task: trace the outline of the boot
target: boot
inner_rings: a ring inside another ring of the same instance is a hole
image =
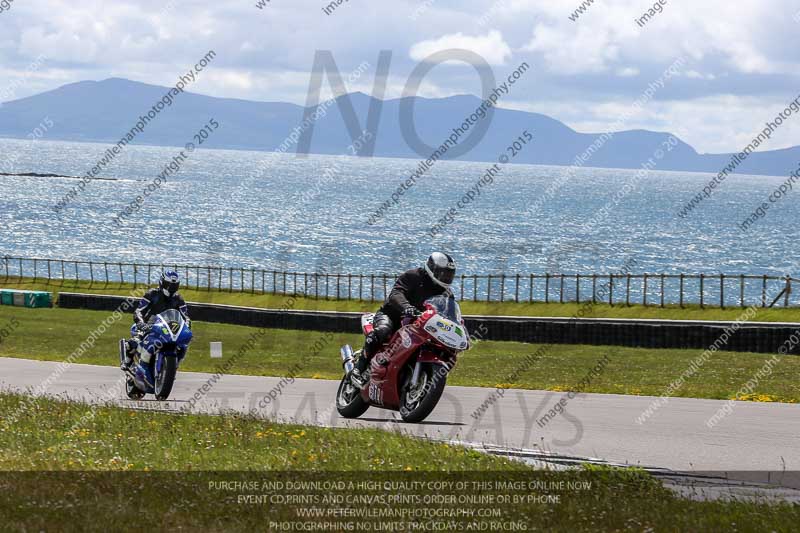
[[[368,369],[369,365],[369,359],[362,349],[360,357],[356,361],[355,366],[351,374],[351,382],[360,389],[363,389],[369,381],[369,373]]]
[[[123,363],[123,370],[131,369],[130,368],[133,362],[133,354],[136,350],[136,346],[133,340],[125,341],[125,349]]]

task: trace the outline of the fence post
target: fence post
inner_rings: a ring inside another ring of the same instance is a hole
[[[720,273],[720,308],[723,309],[725,308],[724,297],[724,283],[725,275],[722,273]]]
[[[9,278],[9,267],[8,263],[9,263],[8,257],[5,257],[3,261],[4,265],[5,275],[5,282],[7,282]],[[62,264],[63,266],[63,261]]]
[[[520,275],[518,272],[515,277],[516,278],[515,289],[515,302],[519,302],[519,291],[520,279]]]
[[[564,273],[560,274],[560,288],[559,303],[563,304],[564,300],[563,298],[564,294]]]
[[[464,301],[464,285],[465,275],[463,274],[461,275],[460,294],[460,300],[463,301]]]
[[[490,273],[487,278],[487,294],[486,301],[488,302],[490,301],[491,285],[491,280],[492,276]]]
[[[647,306],[647,302],[648,282],[648,274],[644,272],[643,283],[643,306]]]
[[[37,279],[37,260],[35,257],[33,260],[34,273],[33,278],[33,283],[36,283]]]
[[[107,287],[109,282],[108,273],[108,266],[107,262],[104,262],[105,283],[104,288],[106,288]],[[121,264],[120,262],[120,266],[121,268]]]
[[[89,261],[90,275],[90,283],[89,287],[91,288],[92,287],[94,282],[93,271],[93,265],[92,261]]]
[[[592,276],[592,303],[597,303],[596,294],[596,287],[597,275],[595,272]]]
[[[336,276],[336,299],[339,300],[340,298],[340,280],[341,274],[337,273]]]
[[[383,281],[383,289],[384,299],[388,298],[387,278],[387,277],[386,273],[382,275]]]
[[[701,309],[704,308],[704,283],[705,275],[701,273],[700,276],[700,305]]]
[[[609,274],[609,305],[613,307],[613,287],[614,283],[613,278],[614,280],[614,276],[613,274]]]
[[[74,263],[75,279],[75,283],[77,288],[78,280],[79,280],[78,263],[76,260]]]
[[[630,306],[630,289],[631,277],[630,273],[626,273],[626,306]]]
[[[253,268],[251,268],[251,294],[255,294],[255,269]]]
[[[576,303],[580,303],[580,275],[576,273]]]
[[[133,263],[133,286],[135,290],[137,287],[137,264],[135,263]]]
[[[549,273],[545,273],[545,303],[549,303],[549,291],[550,279],[550,275]]]
[[[374,274],[370,274],[370,282],[371,286],[370,295],[370,301],[373,302],[375,301],[375,283]]]
[[[784,295],[784,307],[788,307],[789,302],[789,298],[791,291],[791,278],[787,273],[786,278],[786,283]]]
[[[500,278],[501,283],[500,290],[500,302],[504,302],[505,281],[506,276],[505,273],[501,273]]]
[[[348,274],[348,291],[347,298],[348,300],[351,299],[352,295],[352,274]]]
[[[46,284],[50,285],[51,281],[51,260],[49,259],[47,259],[47,269],[48,275],[47,273],[48,279],[48,283]]]
[[[477,302],[478,301],[477,296],[477,274],[473,275],[473,302]]]
[[[745,307],[745,302],[744,304],[745,296],[745,279],[744,274],[740,274],[740,307],[743,308]]]
[[[684,307],[684,286],[685,274],[681,272],[680,277],[679,299],[679,303],[681,309]]]
[[[533,304],[534,292],[534,280],[535,276],[531,273],[529,276],[529,302]]]
[[[304,296],[308,297],[308,273],[306,272],[303,273],[304,279]]]
[[[762,307],[766,307],[767,282],[767,275],[764,275],[762,279]]]
[[[660,303],[660,307],[663,308],[665,304],[665,289],[664,285],[665,281],[665,275],[663,272],[661,275],[661,286]]]

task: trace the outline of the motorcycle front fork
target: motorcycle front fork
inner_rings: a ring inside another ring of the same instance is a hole
[[[416,388],[419,378],[421,372],[422,364],[421,362],[417,361],[413,371],[411,380],[410,385],[411,389]]]

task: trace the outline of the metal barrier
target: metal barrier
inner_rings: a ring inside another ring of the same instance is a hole
[[[696,305],[702,307],[797,306],[799,302],[791,300],[792,286],[796,279],[789,276],[778,276],[739,274],[564,274],[502,274],[465,274],[457,277],[454,289],[456,296],[465,301],[562,303],[569,302],[590,302],[616,305],[677,306]],[[358,274],[294,272],[247,268],[138,263],[82,261],[51,259],[3,257],[0,278],[6,285],[30,281],[63,286],[68,281],[87,283],[88,288],[114,288],[129,284],[135,287],[153,284],[163,269],[176,269],[183,277],[183,286],[202,291],[245,292],[257,294],[301,295],[308,298],[384,301],[398,273]]]

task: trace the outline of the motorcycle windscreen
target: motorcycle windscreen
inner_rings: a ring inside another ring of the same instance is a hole
[[[425,305],[430,305],[436,312],[438,314],[447,319],[460,324],[462,319],[460,308],[455,298],[452,294],[444,294],[432,297],[425,301]]]
[[[177,341],[179,336],[183,330],[185,325],[185,321],[182,314],[177,309],[169,309],[156,316],[156,325],[166,329],[163,333],[170,336],[173,343]]]

